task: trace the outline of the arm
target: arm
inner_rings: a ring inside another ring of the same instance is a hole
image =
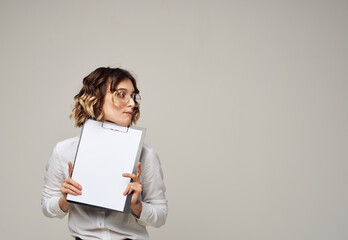
[[[44,179],[44,187],[42,193],[41,202],[42,210],[45,216],[50,217],[57,217],[61,218],[65,216],[66,212],[62,211],[59,205],[59,200],[63,195],[60,190],[61,189],[61,185],[66,177],[62,168],[62,163],[58,156],[57,144],[56,145],[46,165],[46,173]]]
[[[131,178],[133,181],[129,183],[123,195],[133,193],[130,207],[138,222],[142,225],[147,225],[157,227],[162,226],[165,222],[167,215],[167,201],[165,195],[165,187],[163,181],[163,175],[158,157],[152,149],[148,149],[142,152],[141,159],[142,164],[138,163],[136,174],[124,173],[123,176]],[[144,173],[141,175],[142,181],[140,181],[140,172]],[[139,200],[141,194],[143,201]]]
[[[157,227],[164,225],[167,217],[168,209],[167,200],[165,194],[166,189],[163,180],[163,174],[158,156],[153,149],[148,149],[148,151],[144,151],[142,155],[142,184],[143,188],[142,195],[142,201],[140,202],[142,206],[142,210],[140,215],[137,220],[140,224],[145,225]]]
[[[66,174],[67,170],[63,167],[66,163],[62,161],[59,157],[58,149],[58,145],[56,145],[46,166],[45,182],[43,191],[42,196],[41,202],[43,213],[48,217],[57,217],[61,218],[65,216],[70,206],[70,203],[66,201],[67,193],[76,195],[81,193],[82,187],[77,183],[71,179],[72,169],[72,164],[70,161],[68,164],[68,174]]]
[[[59,205],[62,211],[67,212],[70,206],[70,204],[67,200],[67,194],[78,195],[82,194],[81,189],[82,191],[82,186],[75,181],[71,178],[72,174],[73,167],[71,162],[68,162],[69,173],[69,177],[65,179],[61,186],[61,189],[60,189],[63,195],[59,200]]]
[[[141,173],[141,171],[140,162],[138,162],[136,174],[124,173],[121,175],[124,177],[128,177],[132,179],[133,181],[130,183],[128,185],[126,189],[123,194],[125,195],[133,193],[131,201],[130,208],[135,216],[139,218],[140,215],[142,211],[142,205],[140,201],[138,199],[140,195],[142,192],[142,184],[139,178]]]

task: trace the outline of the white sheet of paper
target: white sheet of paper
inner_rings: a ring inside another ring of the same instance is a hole
[[[131,179],[123,177],[121,173],[131,173],[136,171],[136,165],[139,159],[142,148],[143,140],[145,131],[140,129],[128,128],[128,132],[124,132],[127,128],[108,123],[103,123],[92,120],[87,120],[83,128],[77,153],[75,159],[74,168],[72,178],[82,186],[82,195],[75,196],[68,193],[67,199],[71,201],[120,211],[124,212],[127,196],[122,195]]]

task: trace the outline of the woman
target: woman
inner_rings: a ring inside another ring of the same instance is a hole
[[[44,214],[48,217],[64,217],[69,211],[69,228],[72,236],[76,239],[149,239],[146,226],[161,227],[165,222],[168,210],[161,166],[157,155],[151,147],[144,145],[142,151],[136,174],[124,173],[123,176],[133,180],[125,190],[124,195],[133,193],[130,207],[131,211],[127,214],[110,210],[76,204],[70,204],[66,199],[68,193],[75,195],[82,194],[83,186],[71,179],[72,167],[78,143],[80,137],[75,137],[57,143],[46,166],[45,184],[43,190],[41,203]],[[75,107],[70,116],[75,119],[77,127],[81,127],[88,118],[92,118],[102,122],[107,121],[126,126],[133,124],[139,119],[140,113],[139,109],[140,97],[135,79],[128,71],[118,68],[98,68],[83,79],[83,88],[75,97]]]

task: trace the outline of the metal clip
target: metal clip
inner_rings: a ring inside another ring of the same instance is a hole
[[[102,125],[102,127],[106,129],[120,132],[127,133],[129,128],[129,126],[127,127],[120,126],[113,124],[110,123],[110,124],[103,122]],[[104,126],[104,124],[107,125],[111,125],[109,126]],[[114,127],[116,128],[111,128]]]

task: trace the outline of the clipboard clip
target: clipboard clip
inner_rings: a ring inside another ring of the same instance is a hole
[[[129,126],[125,127],[116,125],[114,124],[103,122],[101,126],[102,127],[105,129],[110,130],[126,133],[128,132]]]

